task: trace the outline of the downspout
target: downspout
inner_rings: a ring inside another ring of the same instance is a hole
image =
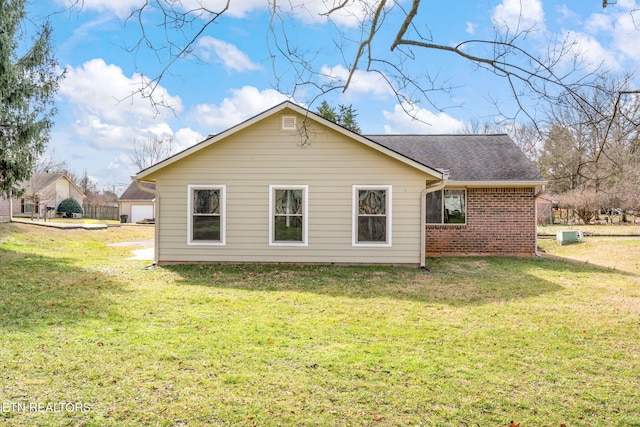
[[[544,184],[540,186],[540,190],[535,193],[534,195],[535,217],[534,222],[535,220],[535,241],[534,256],[543,256],[539,253],[538,248],[538,243],[537,224],[538,218],[537,199],[541,193],[542,194],[545,190],[546,186]],[[552,216],[553,214],[553,208],[552,210]]]
[[[420,237],[421,235],[420,244],[420,268],[423,270],[429,270],[426,266],[426,218],[426,194],[434,192],[443,189],[446,185],[450,175],[449,172],[444,172],[442,180],[437,183],[423,189],[420,196],[421,200],[421,230]]]
[[[159,210],[160,194],[156,191],[149,188],[143,186],[142,183],[143,181],[136,180],[133,178],[135,180],[137,188],[143,191],[154,195],[155,200],[154,205],[154,226],[155,230],[154,235],[154,258],[153,262],[152,267],[158,266],[159,254],[159,237],[160,225]]]

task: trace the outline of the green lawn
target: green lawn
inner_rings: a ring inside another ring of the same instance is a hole
[[[587,225],[578,224],[574,225],[558,225],[538,226],[538,233],[542,235],[551,235],[555,236],[557,231],[574,229],[572,230],[582,230],[585,235],[602,236],[640,236],[640,225],[625,224],[601,225]]]
[[[428,260],[431,273],[407,268],[311,266],[178,266],[145,270],[146,261],[125,261],[136,247],[105,246],[109,243],[152,238],[153,228],[122,227],[105,230],[61,230],[18,224],[0,224],[0,426],[87,426],[340,425],[508,426],[511,419],[523,426],[640,426],[638,379],[640,373],[640,267],[627,262],[615,268],[559,259],[444,258]],[[640,250],[640,240],[628,240],[628,247],[605,240],[600,244],[607,258]],[[586,248],[583,244],[559,247],[551,241],[544,242],[546,252],[569,257]],[[29,405],[41,404],[40,411],[30,411]]]

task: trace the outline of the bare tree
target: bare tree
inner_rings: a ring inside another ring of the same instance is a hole
[[[602,208],[608,204],[607,196],[603,193],[599,193],[592,189],[576,189],[559,196],[559,207],[573,210],[573,211],[584,224],[589,224],[596,216],[601,208]]]
[[[430,13],[430,1],[413,0],[409,3],[393,0],[363,1],[340,0],[328,3],[325,10],[319,10],[315,1],[285,2],[267,0],[271,16],[267,32],[269,53],[281,91],[294,97],[300,88],[313,88],[317,97],[332,90],[348,91],[357,70],[377,73],[386,81],[401,103],[426,102],[439,109],[431,93],[453,88],[447,81],[441,82],[436,71],[415,75],[409,69],[411,64],[437,52],[457,57],[483,70],[503,78],[518,103],[514,114],[522,113],[533,118],[533,110],[526,107],[531,99],[553,100],[563,91],[579,96],[577,90],[593,83],[593,76],[580,68],[579,54],[570,39],[562,38],[550,44],[543,54],[536,54],[526,42],[537,28],[522,19],[511,27],[497,28],[492,38],[462,40],[452,45],[449,40],[439,42],[437,35],[431,32],[426,17],[435,15]],[[190,8],[185,8],[182,3],[169,0],[146,1],[131,12],[127,22],[139,24],[140,36],[138,42],[128,48],[132,53],[139,53],[147,48],[161,57],[160,63],[166,64],[156,76],[144,82],[144,94],[151,94],[177,60],[194,57],[194,47],[199,39],[209,31],[215,32],[214,24],[225,16],[238,0],[214,2],[215,6],[206,6],[203,1]],[[348,76],[345,80],[331,78],[315,61],[316,52],[297,45],[290,22],[305,9],[308,16],[325,19],[333,28],[330,39],[337,51],[342,53]],[[152,22],[164,26],[164,38],[158,38],[146,29]],[[340,23],[346,20],[360,23],[357,32],[348,33]],[[566,65],[574,62],[573,72],[566,72]],[[353,38],[355,33],[361,34],[358,40]],[[601,5],[595,0],[594,8]]]
[[[596,115],[598,107],[589,103],[589,91],[600,89],[601,77],[608,74],[604,62],[594,68],[584,66],[579,49],[569,35],[557,37],[541,47],[542,40],[531,43],[538,29],[535,23],[529,23],[521,12],[520,19],[495,25],[493,34],[483,38],[468,38],[452,43],[431,30],[428,19],[438,19],[434,3],[420,0],[337,0],[322,3],[310,0],[267,1],[271,19],[265,30],[268,54],[272,65],[275,88],[291,97],[304,96],[309,105],[331,91],[349,91],[358,73],[375,73],[385,82],[407,114],[418,120],[416,105],[426,105],[441,111],[451,106],[451,97],[439,97],[456,89],[456,83],[441,76],[438,58],[443,55],[458,59],[460,64],[473,67],[477,72],[495,76],[510,93],[511,102],[505,103],[495,100],[496,115],[515,122],[525,118],[539,128],[545,126],[538,113],[553,105],[568,101]],[[139,93],[150,98],[157,109],[166,105],[165,100],[157,98],[156,88],[178,61],[196,58],[196,46],[201,37],[216,33],[216,24],[229,14],[232,7],[243,4],[238,0],[224,0],[207,3],[200,1],[189,3],[171,0],[142,1],[130,14],[126,23],[139,29],[139,40],[128,48],[135,58],[150,51],[157,56],[160,70],[153,76],[142,80]],[[325,21],[331,28],[326,37],[327,46],[342,55],[346,77],[338,78],[319,61],[317,51],[299,44],[295,35],[295,21],[302,13]],[[608,118],[610,123],[617,116],[623,117],[624,104],[640,92],[632,87],[611,93],[619,98]],[[593,0],[590,4],[595,8],[610,6],[615,2]],[[599,157],[609,141],[606,132],[599,141]],[[150,28],[155,25],[162,27],[161,36]],[[357,24],[355,29],[341,25],[347,21]],[[632,17],[639,18],[640,10],[631,10]],[[420,73],[414,72],[416,62],[422,66]]]
[[[456,133],[463,134],[495,134],[504,133],[508,134],[525,155],[533,162],[537,162],[540,154],[540,148],[542,144],[542,139],[539,131],[533,124],[521,123],[500,123],[500,121],[490,122],[481,122],[478,120],[472,120],[463,125]]]
[[[161,136],[154,135],[140,143],[134,139],[133,154],[130,158],[131,162],[141,170],[145,169],[160,161],[165,159],[174,154],[177,148],[175,143],[173,137]]]
[[[565,162],[572,158],[572,183],[567,189],[590,187],[600,191],[611,187],[612,181],[621,175],[635,159],[634,153],[639,150],[640,134],[640,96],[629,96],[626,102],[620,103],[621,94],[627,93],[626,87],[630,84],[630,76],[617,80],[601,78],[596,89],[584,91],[579,99],[571,97],[560,97],[559,102],[549,110],[549,131],[546,138],[541,166],[549,171],[554,168],[549,166],[555,162]],[[565,179],[567,176],[556,176],[554,178]],[[559,171],[556,167],[555,174]]]

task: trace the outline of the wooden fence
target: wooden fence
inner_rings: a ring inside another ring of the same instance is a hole
[[[105,206],[87,205],[83,205],[84,213],[84,217],[93,219],[106,220],[119,220],[119,208],[116,206]]]

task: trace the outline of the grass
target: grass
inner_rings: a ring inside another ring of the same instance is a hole
[[[640,225],[625,224],[601,225],[584,225],[580,224],[570,225],[558,225],[538,226],[538,235],[555,235],[557,231],[573,229],[576,230],[582,230],[585,235],[598,236],[640,236]]]
[[[92,426],[343,425],[508,426],[510,420],[530,426],[640,426],[640,402],[637,398],[637,379],[640,374],[640,269],[631,262],[616,269],[560,259],[450,258],[429,259],[430,273],[408,268],[262,265],[184,265],[148,270],[144,261],[126,261],[132,248],[106,245],[112,242],[151,239],[153,230],[145,227],[125,227],[102,230],[59,230],[19,224],[0,224],[0,406],[0,424],[11,426]],[[51,404],[64,401],[87,404],[89,411],[21,411],[8,404]],[[604,240],[600,248],[611,259],[640,249],[640,239],[623,246]],[[588,246],[547,247],[559,255],[572,256]]]
[[[106,224],[113,225],[120,224],[120,220],[103,220],[87,218],[65,218],[59,217],[44,219],[45,218],[37,219],[33,219],[27,218],[17,217],[12,219],[16,222],[25,223],[29,223],[36,222],[34,223],[45,222],[65,223],[84,224]]]
[[[584,242],[566,245],[558,245],[554,239],[543,239],[539,240],[539,245],[541,249],[550,254],[556,256],[602,267],[634,274],[640,274],[640,258],[639,254],[640,244],[640,236],[633,236],[603,237],[596,234],[595,236],[586,238]]]

